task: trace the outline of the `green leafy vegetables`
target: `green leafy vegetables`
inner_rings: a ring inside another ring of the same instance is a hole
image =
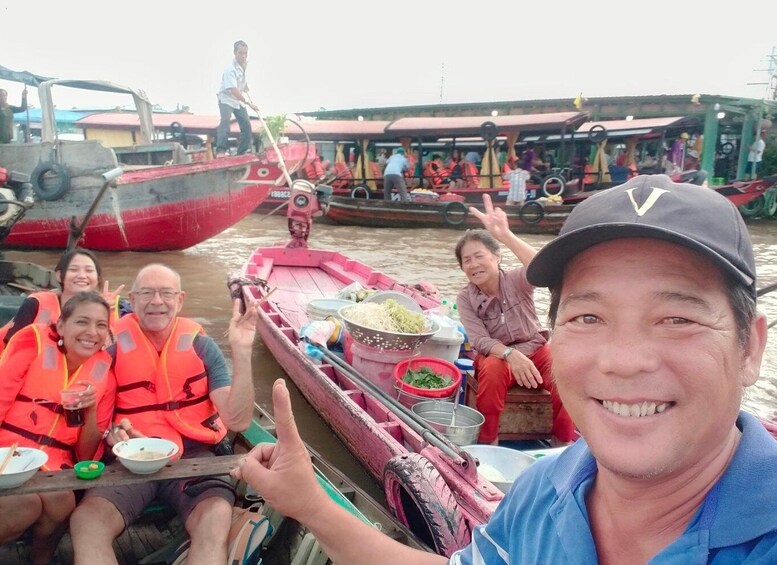
[[[453,380],[450,377],[439,374],[427,367],[421,367],[417,370],[408,370],[403,377],[403,382],[408,384],[417,388],[430,389],[439,389],[447,387],[453,384]]]

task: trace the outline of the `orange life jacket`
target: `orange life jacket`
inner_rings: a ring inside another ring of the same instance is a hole
[[[313,182],[320,180],[324,176],[325,172],[322,164],[318,158],[315,158],[314,160],[306,164],[304,169],[307,179]]]
[[[433,161],[428,161],[424,167],[424,177],[429,182],[432,187],[439,187],[447,177],[450,176],[450,172],[437,162]]]
[[[58,470],[72,467],[76,461],[75,450],[81,427],[67,427],[60,401],[60,392],[77,381],[90,382],[94,388],[99,402],[113,378],[110,370],[112,357],[102,350],[90,358],[71,375],[68,374],[66,358],[50,335],[49,327],[32,323],[14,335],[10,343],[27,333],[34,333],[37,346],[37,353],[28,370],[22,386],[0,425],[0,445],[9,445],[17,440],[21,446],[39,448],[48,454],[48,462],[42,467],[46,470]]]
[[[463,172],[466,183],[467,188],[478,188],[479,180],[479,173],[477,167],[473,162],[464,160],[462,163]]]
[[[38,311],[32,323],[44,324],[48,324],[56,322],[60,315],[60,310],[59,295],[52,291],[43,291],[32,293],[27,297],[37,300],[39,304]],[[5,338],[13,323],[13,318],[0,329],[0,354],[5,349]]]
[[[118,423],[125,417],[129,418],[134,428],[147,436],[160,437],[176,442],[179,448],[179,455],[183,455],[183,437],[209,444],[216,444],[224,438],[227,430],[209,396],[208,379],[203,362],[194,350],[193,343],[196,336],[204,333],[200,324],[185,318],[176,318],[172,332],[161,352],[157,352],[140,328],[135,314],[128,314],[121,318],[114,328],[117,349],[114,367],[117,383],[116,405],[114,419]]]

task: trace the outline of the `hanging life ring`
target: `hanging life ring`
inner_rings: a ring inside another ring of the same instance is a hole
[[[544,217],[545,210],[543,205],[539,202],[535,201],[531,201],[524,204],[519,211],[519,217],[526,225],[534,225],[540,222]]]
[[[464,223],[468,215],[468,207],[463,203],[459,201],[451,201],[446,204],[443,209],[442,212],[445,223],[450,226],[458,226]]]
[[[721,145],[721,146],[720,150],[721,154],[727,156],[732,154],[734,150],[734,145],[730,142],[726,142]]]
[[[370,199],[371,195],[370,190],[366,185],[360,184],[352,189],[350,194],[351,198]]]
[[[57,200],[63,197],[70,188],[70,175],[67,169],[64,165],[53,162],[43,162],[35,167],[31,174],[31,180],[34,192],[41,200],[50,201]]]
[[[560,196],[564,193],[566,185],[566,180],[560,175],[551,174],[542,179],[541,186],[542,193],[546,196]]]
[[[424,457],[416,453],[411,453],[406,455],[396,456],[388,461],[383,472],[385,494],[391,512],[423,541],[441,555],[449,556],[454,552],[468,544],[471,534],[450,488],[435,467]]]
[[[592,126],[588,132],[588,137],[591,142],[596,143],[600,143],[608,139],[608,134],[606,128],[600,124]]]

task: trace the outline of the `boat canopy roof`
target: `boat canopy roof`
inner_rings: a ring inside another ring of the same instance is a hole
[[[385,131],[390,121],[348,120],[317,120],[298,122],[312,141],[352,141],[364,139],[389,139],[394,137]],[[292,139],[304,139],[304,134],[295,124],[288,124],[284,132],[286,136]]]
[[[145,92],[141,90],[134,89],[106,81],[91,80],[53,79],[44,81],[38,85],[38,94],[42,112],[41,133],[41,139],[45,142],[53,142],[56,137],[56,124],[54,106],[51,91],[54,86],[61,86],[80,89],[125,94],[130,94],[133,98],[137,113],[135,117],[138,121],[140,126],[140,144],[151,144],[153,137],[152,106]]]
[[[153,126],[157,130],[165,131],[171,129],[172,124],[176,122],[181,125],[186,133],[201,135],[211,135],[215,133],[220,122],[220,117],[213,115],[197,115],[189,113],[153,113],[151,117]],[[85,116],[76,122],[76,127],[92,128],[118,129],[122,130],[139,128],[140,120],[138,114],[134,112],[100,112]],[[263,130],[259,120],[251,119],[252,132],[260,134]],[[233,119],[230,128],[231,132],[239,132],[239,125]]]
[[[17,82],[36,87],[43,82],[51,79],[51,77],[46,77],[32,73],[28,71],[14,71],[4,66],[0,65],[0,79],[13,82]]]
[[[587,134],[594,126],[601,126],[605,128],[609,137],[629,137],[660,133],[669,129],[692,129],[699,126],[698,119],[691,117],[681,117],[674,117],[648,118],[642,119],[594,121],[584,123],[577,129],[577,133],[582,134]]]
[[[560,132],[567,128],[575,128],[587,120],[590,116],[585,112],[559,112],[555,113],[495,116],[430,117],[410,117],[397,119],[389,124],[385,131],[395,137],[403,136],[429,138],[479,136],[484,123],[491,122],[496,124],[496,134],[519,133],[537,133],[549,131]]]

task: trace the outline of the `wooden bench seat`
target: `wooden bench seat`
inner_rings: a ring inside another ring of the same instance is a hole
[[[501,416],[498,436],[499,440],[520,440],[547,439],[551,437],[552,419],[552,409],[550,393],[542,389],[531,389],[520,386],[514,386],[509,389],[505,405],[505,409]],[[468,371],[466,382],[466,404],[471,407],[476,408],[477,380],[474,375],[474,371]]]

